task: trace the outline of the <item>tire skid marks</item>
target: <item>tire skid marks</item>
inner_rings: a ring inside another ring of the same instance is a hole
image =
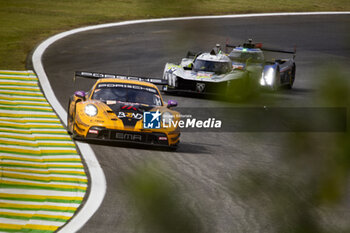
[[[81,159],[77,152],[74,144],[49,104],[44,97],[38,85],[38,79],[32,71],[0,71],[0,232],[53,232],[66,223],[73,215],[82,202],[86,192],[88,181]]]

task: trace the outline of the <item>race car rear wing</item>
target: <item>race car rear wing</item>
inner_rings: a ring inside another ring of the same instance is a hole
[[[142,77],[130,76],[123,75],[117,74],[111,74],[95,72],[80,71],[76,71],[73,79],[74,83],[76,79],[78,77],[88,78],[91,79],[110,78],[120,79],[129,80],[134,80],[139,81],[148,82],[159,85],[166,85],[168,84],[167,80],[151,78]]]
[[[273,52],[280,53],[284,53],[291,54],[295,55],[292,57],[295,57],[296,53],[296,48],[295,46],[293,51],[288,50],[284,50],[271,48],[267,48],[262,46],[262,43],[252,43],[251,39],[250,41],[249,39],[249,43],[244,43],[242,47],[245,48],[258,48],[262,50],[263,51]],[[228,48],[232,48],[241,47],[235,45],[226,43],[226,49]]]
[[[283,53],[291,54],[295,55],[296,53],[296,49],[295,47],[293,51],[283,50],[275,49],[271,48],[267,48],[263,47],[262,49],[261,47],[261,50],[266,51],[272,52]]]

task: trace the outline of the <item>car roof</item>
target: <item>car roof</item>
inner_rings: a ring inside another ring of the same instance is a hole
[[[157,89],[156,85],[155,85],[151,83],[142,81],[126,79],[110,78],[102,78],[97,80],[96,84],[103,83],[118,83],[133,84],[145,86],[149,87],[153,87],[153,88]]]
[[[202,60],[209,61],[226,62],[230,62],[230,58],[223,54],[219,54],[213,55],[209,53],[204,53],[200,54],[197,58],[197,59]]]

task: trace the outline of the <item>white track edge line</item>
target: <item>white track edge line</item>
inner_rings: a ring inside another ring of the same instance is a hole
[[[243,18],[256,17],[281,16],[295,16],[330,15],[346,15],[350,14],[350,11],[346,11],[342,12],[299,12],[250,14],[225,15],[211,16],[176,17],[168,18],[149,19],[141,20],[132,20],[120,22],[103,24],[83,27],[60,33],[49,38],[42,42],[35,50],[32,57],[33,67],[43,88],[44,93],[47,99],[61,119],[67,126],[67,113],[57,99],[53,91],[44,69],[42,62],[42,56],[46,49],[52,44],[61,39],[74,34],[86,31],[112,27],[124,26],[134,24],[170,21],[205,19]],[[77,144],[90,172],[91,182],[91,189],[87,201],[79,212],[62,228],[57,232],[62,233],[68,233],[77,231],[87,222],[98,209],[102,202],[106,192],[106,182],[104,173],[91,147],[85,143],[77,142]]]

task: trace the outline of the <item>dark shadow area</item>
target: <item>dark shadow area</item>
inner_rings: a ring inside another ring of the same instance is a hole
[[[197,154],[205,153],[209,154],[211,152],[210,151],[206,149],[207,144],[200,145],[200,143],[194,143],[196,144],[191,143],[181,142],[180,143],[176,149],[170,147],[153,145],[143,144],[128,142],[109,141],[95,140],[88,140],[74,139],[77,141],[95,145],[98,145],[114,147],[121,147],[125,148],[142,150],[159,151],[165,151],[177,153],[195,153],[193,154],[199,153]],[[209,145],[212,146],[216,146],[214,145]]]
[[[307,93],[314,93],[315,91],[314,89],[308,88],[292,88],[291,90],[287,90],[287,93],[298,93],[302,94]]]
[[[177,97],[175,96],[190,98],[194,100],[196,99],[213,100],[219,101],[227,103],[251,104],[271,104],[276,103],[277,100],[289,99],[294,97],[296,95],[301,95],[310,94],[315,92],[315,90],[308,88],[294,88],[289,90],[285,88],[280,89],[275,91],[264,89],[257,93],[251,95],[244,98],[228,98],[222,95],[214,93],[200,93],[181,91],[174,91],[163,93],[163,96],[172,96]]]
[[[203,153],[207,154],[211,154],[212,152],[208,150],[207,149],[208,146],[219,146],[217,145],[211,144],[197,143],[193,143],[181,142],[176,152],[183,153],[199,154],[203,154]]]

